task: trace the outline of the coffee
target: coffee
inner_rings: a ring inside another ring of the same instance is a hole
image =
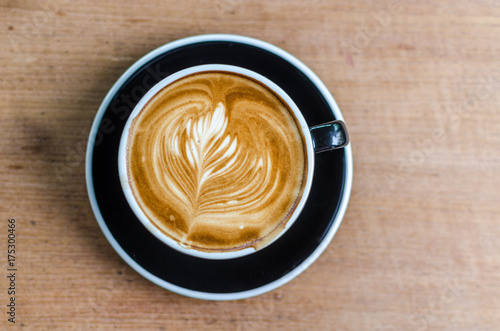
[[[276,237],[284,228],[303,194],[307,175],[307,151],[303,134],[298,121],[289,107],[279,96],[261,83],[242,75],[223,71],[210,71],[192,74],[167,85],[151,98],[133,121],[129,133],[126,159],[128,180],[134,197],[142,211],[154,226],[184,247],[210,252],[239,250],[248,247],[261,247]]]

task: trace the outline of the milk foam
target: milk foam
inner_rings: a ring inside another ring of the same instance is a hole
[[[253,80],[230,73],[209,72],[193,75],[171,84],[158,93],[144,108],[133,124],[128,149],[128,172],[133,193],[141,208],[154,225],[166,234],[185,246],[207,251],[239,249],[253,245],[277,234],[286,222],[301,196],[307,171],[304,140],[293,116],[284,103],[269,90]]]

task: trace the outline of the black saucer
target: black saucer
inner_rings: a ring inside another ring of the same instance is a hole
[[[252,40],[234,36],[234,38],[213,36],[181,42],[159,49],[147,55],[124,74],[106,97],[96,118],[91,135],[87,157],[87,181],[89,194],[96,217],[106,237],[124,260],[144,276],[159,285],[175,292],[194,297],[212,299],[234,299],[252,296],[276,288],[297,275],[317,258],[332,238],[344,214],[350,189],[350,150],[341,149],[316,155],[313,182],[310,195],[302,213],[293,226],[277,241],[263,250],[245,257],[228,260],[207,260],[186,255],[170,248],[156,239],[140,222],[132,212],[122,191],[118,174],[118,148],[123,128],[130,113],[143,94],[158,81],[175,72],[195,65],[206,64],[228,64],[243,67],[257,72],[275,82],[292,97],[310,126],[338,119],[321,91],[305,73],[295,65],[275,53],[252,44]]]

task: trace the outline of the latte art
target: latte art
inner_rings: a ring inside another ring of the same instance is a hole
[[[204,72],[185,77],[165,87],[152,98],[133,122],[128,144],[127,165],[129,180],[134,195],[144,213],[157,228],[183,246],[208,251],[225,251],[260,245],[271,240],[281,231],[299,201],[304,188],[307,170],[304,140],[292,113],[280,99],[264,86],[248,78],[225,72]]]
[[[155,169],[156,181],[166,187],[170,186],[171,192],[165,192],[166,195],[172,193],[172,199],[179,198],[179,207],[186,211],[194,226],[198,216],[212,213],[235,212],[242,213],[252,211],[265,201],[265,195],[273,195],[276,185],[275,179],[280,169],[274,169],[268,151],[263,150],[252,153],[243,150],[236,136],[232,137],[226,131],[228,123],[224,105],[220,102],[214,111],[205,115],[194,121],[190,119],[184,128],[175,130],[170,136],[168,131],[161,132],[159,138],[161,142],[154,153],[159,156],[154,165]],[[236,179],[230,191],[221,186],[224,177]]]

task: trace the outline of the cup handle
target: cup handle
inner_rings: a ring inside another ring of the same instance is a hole
[[[310,131],[313,145],[314,152],[318,153],[344,147],[349,144],[349,138],[348,134],[347,129],[343,121],[334,121],[310,127]]]

